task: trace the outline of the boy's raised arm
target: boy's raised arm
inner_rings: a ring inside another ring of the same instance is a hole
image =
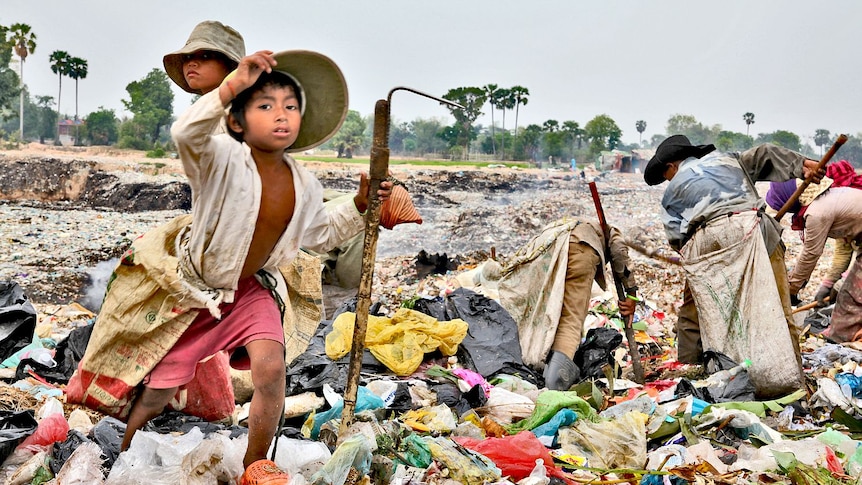
[[[273,51],[267,50],[261,50],[242,58],[236,70],[227,75],[217,90],[223,106],[227,106],[242,91],[252,86],[263,72],[271,72],[273,67],[277,64],[273,56]]]

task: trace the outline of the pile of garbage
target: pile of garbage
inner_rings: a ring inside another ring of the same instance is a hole
[[[798,321],[807,331],[802,342],[805,388],[765,400],[753,395],[744,364],[714,354],[704,367],[677,363],[672,326],[682,287],[683,272],[672,262],[658,218],[661,187],[647,187],[638,174],[596,174],[609,223],[619,227],[630,242],[642,300],[633,324],[646,382],[636,382],[613,295],[596,290],[577,357],[585,380],[566,392],[545,390],[540,373],[522,364],[515,322],[500,306],[487,261],[506,262],[506,258],[547,223],[562,217],[595,217],[585,182],[573,174],[418,170],[401,173],[393,171],[405,183],[425,222],[381,231],[374,277],[372,315],[425,342],[404,360],[403,341],[366,341],[354,415],[343,416],[349,352],[345,339],[355,307],[328,308],[306,351],[290,361],[284,425],[271,452],[296,484],[417,483],[700,483],[754,482],[855,483],[862,472],[862,400],[862,347],[830,344],[816,334],[830,323],[827,308]],[[0,248],[0,340],[0,477],[7,483],[177,483],[198,484],[231,483],[242,472],[250,391],[238,392],[233,415],[216,422],[173,411],[164,414],[136,435],[128,452],[118,453],[125,424],[114,418],[64,402],[64,387],[85,350],[97,306],[79,304],[92,267],[122,253],[131,239],[181,213],[178,209],[125,212],[88,209],[63,200],[56,202],[21,202],[0,204],[0,221],[5,229]],[[325,187],[353,191],[357,178],[352,170],[318,170]],[[788,262],[798,254],[798,236],[785,232]],[[124,173],[120,186],[164,184],[131,179]],[[828,263],[831,247],[820,258]]]
[[[852,345],[834,345],[810,332],[803,344],[807,388],[768,400],[757,400],[743,364],[712,353],[702,367],[677,363],[664,311],[645,300],[639,307],[635,319],[636,336],[647,382],[635,383],[613,296],[595,290],[584,341],[576,357],[585,379],[567,392],[543,389],[540,374],[521,362],[516,324],[494,298],[494,287],[481,263],[468,270],[426,276],[424,288],[436,288],[434,295],[420,293],[391,313],[373,305],[354,414],[343,416],[354,306],[344,305],[332,320],[322,321],[306,351],[289,364],[284,424],[270,453],[296,484],[417,483],[688,483],[792,482],[797,483],[855,483],[862,474],[862,350]],[[19,285],[7,281],[0,289],[0,328],[6,337],[0,343],[2,361],[0,458],[7,483],[231,484],[241,474],[246,442],[247,403],[239,402],[232,417],[212,423],[180,412],[166,412],[136,435],[129,450],[119,453],[123,422],[64,402],[63,387],[82,356],[95,315],[77,304],[45,306],[38,313]],[[373,340],[375,319],[408,335],[422,334],[422,338]],[[404,347],[422,341],[418,359],[398,358],[418,353]]]

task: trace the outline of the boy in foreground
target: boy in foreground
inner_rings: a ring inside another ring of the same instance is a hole
[[[310,149],[326,141],[339,129],[347,113],[347,90],[341,71],[329,58],[310,51],[260,52],[242,58],[238,67],[218,88],[204,95],[172,126],[172,133],[192,189],[192,216],[182,216],[138,239],[117,269],[80,369],[85,403],[107,399],[114,383],[96,375],[116,361],[145,374],[139,396],[112,403],[128,410],[128,422],[121,449],[127,449],[135,432],[164,410],[181,386],[192,380],[196,363],[224,349],[230,352],[233,367],[251,370],[255,392],[251,402],[248,447],[244,460],[245,468],[262,459],[263,467],[278,475],[277,467],[265,460],[282,412],[285,387],[284,339],[280,307],[285,297],[285,282],[277,267],[295,258],[300,246],[324,252],[364,230],[362,214],[367,209],[369,182],[363,173],[354,204],[344,204],[329,212],[323,208],[321,183],[287,153]],[[383,181],[377,196],[387,200],[392,183]],[[227,135],[219,129],[228,104]],[[98,333],[114,334],[108,349],[98,345],[109,340]],[[116,342],[116,333],[124,333],[125,341]],[[131,380],[125,375],[114,379],[127,383]],[[88,359],[100,361],[98,366],[86,363]],[[149,346],[144,353],[134,347]]]

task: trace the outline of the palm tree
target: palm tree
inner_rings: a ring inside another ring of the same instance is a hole
[[[497,102],[497,96],[499,92],[498,85],[494,84],[486,84],[483,88],[487,96],[488,102],[491,107],[491,117],[492,123],[491,127],[492,137],[492,150],[494,155],[496,156],[495,139],[494,111],[495,105]]]
[[[32,33],[29,25],[21,23],[17,23],[12,25],[9,29],[11,36],[9,43],[14,46],[14,51],[19,57],[21,63],[19,76],[21,88],[20,97],[19,126],[20,138],[24,140],[24,96],[25,92],[24,88],[23,71],[25,61],[29,54],[35,52],[36,44],[36,35]]]
[[[639,135],[639,145],[641,145],[642,141],[642,135],[646,128],[647,124],[644,120],[640,120],[636,121],[636,130],[638,131]]]
[[[750,125],[754,123],[755,122],[754,120],[755,116],[754,114],[750,112],[746,112],[743,116],[743,118],[747,126],[747,130],[746,133],[747,137],[749,135],[749,131]]]
[[[517,137],[518,129],[518,124],[519,106],[523,104],[523,105],[527,105],[528,101],[529,91],[527,88],[517,85],[510,89],[510,91],[514,97],[515,101],[516,116],[515,119],[515,134]]]
[[[566,134],[567,141],[571,141],[572,145],[572,151],[574,154],[575,147],[575,143],[580,135],[582,130],[581,130],[578,122],[572,121],[564,121],[561,126],[562,131]]]
[[[831,135],[829,130],[823,129],[817,129],[815,133],[814,140],[815,144],[821,148],[821,158],[823,157],[823,153],[824,145],[828,144],[831,139]]]
[[[500,89],[498,95],[498,102],[497,106],[502,112],[502,127],[504,132],[504,136],[501,143],[501,150],[503,153],[503,157],[505,157],[505,120],[506,110],[509,110],[515,107],[515,96],[511,89]]]
[[[51,53],[49,60],[51,63],[51,70],[58,75],[59,81],[58,96],[57,111],[58,115],[57,136],[55,140],[55,145],[60,145],[60,139],[59,126],[61,107],[62,77],[68,74],[68,65],[71,58],[67,52],[58,50]]]
[[[78,137],[78,80],[87,78],[88,71],[88,62],[81,58],[73,57],[69,59],[68,66],[68,76],[75,80],[75,127],[76,131],[75,138],[75,144],[78,145],[80,144]]]

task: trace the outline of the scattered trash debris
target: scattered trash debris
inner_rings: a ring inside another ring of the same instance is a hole
[[[297,483],[336,484],[427,482],[547,484],[559,480],[569,483],[713,483],[803,480],[854,484],[862,471],[862,346],[832,344],[816,334],[828,325],[828,311],[811,311],[802,345],[806,387],[769,401],[755,401],[745,369],[717,385],[701,386],[711,375],[740,365],[712,353],[703,367],[675,361],[673,324],[682,286],[681,269],[665,260],[633,252],[642,295],[633,324],[647,383],[635,384],[612,294],[595,293],[578,356],[585,380],[566,392],[543,389],[539,371],[523,364],[516,323],[497,302],[494,284],[508,256],[545,224],[564,215],[589,215],[592,207],[585,181],[571,174],[497,168],[493,170],[414,170],[401,175],[424,222],[381,232],[375,275],[372,314],[388,327],[407,315],[422,327],[377,341],[388,353],[365,351],[354,423],[342,437],[338,425],[347,370],[348,329],[337,329],[338,318],[349,319],[349,304],[321,322],[306,351],[289,364],[284,418],[273,459]],[[121,252],[131,239],[179,213],[175,209],[135,213],[76,208],[58,202],[1,204],[0,279],[4,279],[0,327],[10,329],[0,341],[0,357],[7,372],[0,374],[0,476],[8,483],[190,483],[236,483],[246,445],[247,402],[238,402],[232,417],[216,423],[176,412],[166,412],[137,434],[128,451],[118,452],[125,424],[97,412],[63,403],[63,389],[85,349],[96,314],[77,302],[91,281],[87,272]],[[665,254],[664,234],[657,220],[659,192],[646,186],[637,174],[605,174],[603,202],[609,221],[653,254]],[[355,176],[347,171],[319,170],[320,179],[336,188]],[[338,351],[330,353],[330,336],[340,333]],[[788,259],[798,250],[798,241],[788,239]],[[437,335],[452,325],[454,334]]]

